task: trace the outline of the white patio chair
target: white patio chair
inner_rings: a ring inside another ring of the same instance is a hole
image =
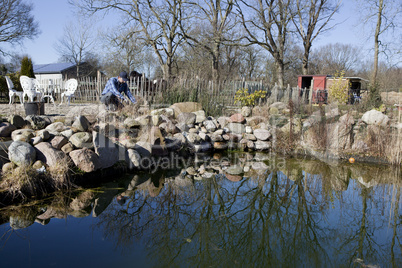
[[[23,89],[23,99],[27,96],[29,101],[34,102],[35,96],[39,102],[40,99],[41,101],[41,96],[42,94],[35,89],[34,81],[30,78],[26,76],[21,76],[20,79],[20,83]]]
[[[16,91],[14,88],[14,85],[10,77],[6,76],[5,77],[9,91],[9,104],[15,103],[14,102],[15,95],[16,97],[17,95],[22,106],[23,103],[23,92]]]
[[[67,97],[68,103],[69,106],[71,98],[75,98],[75,92],[78,86],[78,81],[75,79],[70,79],[66,81],[65,86],[65,92],[61,93],[61,101],[60,105],[62,104],[64,96],[65,97]]]
[[[33,86],[35,90],[35,91],[40,93],[40,99],[42,103],[47,96],[51,101],[54,105],[55,104],[53,96],[49,94],[45,94],[45,89],[42,87],[41,86],[38,80],[34,78],[31,78]]]

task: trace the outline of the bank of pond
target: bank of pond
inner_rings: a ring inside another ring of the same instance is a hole
[[[166,156],[147,170],[133,171],[117,176],[110,174],[101,179],[87,181],[86,185],[54,192],[42,199],[1,208],[0,225],[1,238],[0,257],[3,267],[110,267],[114,266],[171,267],[237,266],[242,267],[346,267],[400,267],[402,263],[401,247],[402,221],[402,183],[400,169],[387,165],[383,165],[322,161],[304,157],[291,158],[271,153],[256,152],[250,153],[230,151],[225,153],[197,154],[193,157]]]
[[[373,110],[360,114],[356,111],[342,111],[332,106],[320,107],[314,112],[294,114],[293,108],[279,102],[266,107],[244,107],[228,116],[213,117],[206,115],[200,103],[177,103],[168,108],[163,108],[145,112],[141,115],[130,114],[129,111],[110,112],[100,106],[94,114],[86,115],[79,113],[71,117],[59,117],[30,115],[25,118],[15,114],[3,120],[0,124],[0,152],[2,168],[0,183],[0,203],[7,204],[38,198],[54,191],[84,185],[94,180],[130,172],[150,171],[156,167],[169,167],[169,157],[187,159],[201,153],[212,153],[233,151],[274,153],[291,156],[304,156],[315,157],[324,161],[333,161],[344,162],[350,159],[357,162],[365,162],[391,164],[400,167],[402,156],[401,124],[393,114],[386,115],[379,111]]]

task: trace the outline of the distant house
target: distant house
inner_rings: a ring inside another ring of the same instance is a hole
[[[33,65],[33,68],[36,79],[43,81],[46,80],[51,80],[55,81],[66,80],[72,78],[77,78],[77,73],[76,64],[70,63],[54,63],[52,64],[43,64]],[[94,67],[89,64],[84,62],[84,63],[80,64],[79,73],[79,77],[97,77],[97,71]]]

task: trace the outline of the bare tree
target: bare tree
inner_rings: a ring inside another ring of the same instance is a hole
[[[34,5],[25,3],[25,1],[21,0],[0,0],[0,42],[9,43],[11,44],[20,43],[25,39],[31,39],[35,37],[40,33],[38,23],[34,19],[31,13]],[[4,55],[7,54],[4,50],[0,48],[0,52]]]
[[[234,0],[200,0],[196,1],[189,1],[187,8],[193,10],[196,19],[189,21],[189,24],[198,25],[195,27],[183,27],[183,21],[181,21],[181,25],[184,36],[190,43],[206,50],[210,54],[211,58],[213,79],[218,81],[220,77],[219,68],[221,53],[221,46],[223,45],[224,41],[228,39],[228,34],[235,25],[234,16],[232,20],[230,18],[234,4]]]
[[[335,26],[329,26],[329,23],[335,13],[339,10],[341,1],[336,1],[332,6],[333,0],[296,0],[295,9],[295,14],[292,18],[297,33],[303,41],[304,53],[303,52],[302,71],[303,75],[307,75],[309,72],[309,56],[313,41],[317,38],[318,35],[333,28]]]
[[[276,74],[276,79],[279,87],[284,87],[285,56],[285,47],[290,31],[290,24],[292,19],[292,15],[290,11],[292,0],[255,0],[251,1],[241,0],[237,0],[237,10],[243,26],[247,33],[246,40],[251,44],[255,44],[260,46],[269,52],[272,56],[275,62]]]
[[[158,59],[160,66],[162,67],[164,79],[169,79],[171,75],[177,50],[183,42],[183,37],[180,31],[179,21],[184,19],[185,14],[182,9],[183,0],[170,0],[160,1],[146,0],[142,1],[136,0],[116,0],[112,1],[94,0],[69,0],[70,3],[77,6],[82,10],[91,14],[113,11],[119,11],[126,15],[126,21],[123,22],[124,26],[134,22],[138,23],[146,44],[153,48],[154,52]]]
[[[109,31],[104,35],[106,51],[104,60],[106,61],[105,68],[110,69],[108,73],[111,73],[112,69],[119,70],[125,70],[129,73],[141,67],[142,63],[144,60],[145,45],[142,40],[137,31],[133,28],[129,28],[121,31]],[[107,68],[106,64],[107,65],[113,68]]]
[[[364,17],[363,24],[368,27],[375,26],[371,31],[372,36],[374,40],[374,58],[373,69],[371,77],[371,81],[372,85],[376,85],[377,81],[379,58],[380,53],[389,53],[389,46],[391,42],[386,38],[388,33],[392,30],[400,27],[402,11],[402,5],[400,1],[396,0],[367,0],[363,1],[359,1],[360,8]],[[397,42],[397,51],[393,51],[396,53],[400,53],[400,38]]]
[[[361,52],[361,48],[347,44],[336,43],[334,44],[328,44],[318,48],[312,52],[311,59],[312,66],[311,66],[315,73],[326,74],[335,74],[336,72],[345,71],[346,75],[350,75],[358,69],[362,57]]]
[[[76,64],[76,74],[78,78],[80,75],[80,65],[84,62],[86,57],[92,57],[91,49],[95,46],[95,39],[92,33],[93,31],[89,23],[79,20],[78,22],[72,23],[67,24],[64,28],[64,33],[63,35],[54,46],[59,55],[61,56],[62,60]]]

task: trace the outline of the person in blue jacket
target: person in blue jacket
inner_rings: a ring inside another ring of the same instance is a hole
[[[118,77],[114,77],[110,78],[106,84],[101,97],[101,102],[105,104],[109,110],[112,105],[112,109],[117,109],[122,107],[125,101],[130,101],[135,104],[136,102],[135,98],[132,95],[128,87],[127,80],[128,82],[127,73],[123,70]]]

